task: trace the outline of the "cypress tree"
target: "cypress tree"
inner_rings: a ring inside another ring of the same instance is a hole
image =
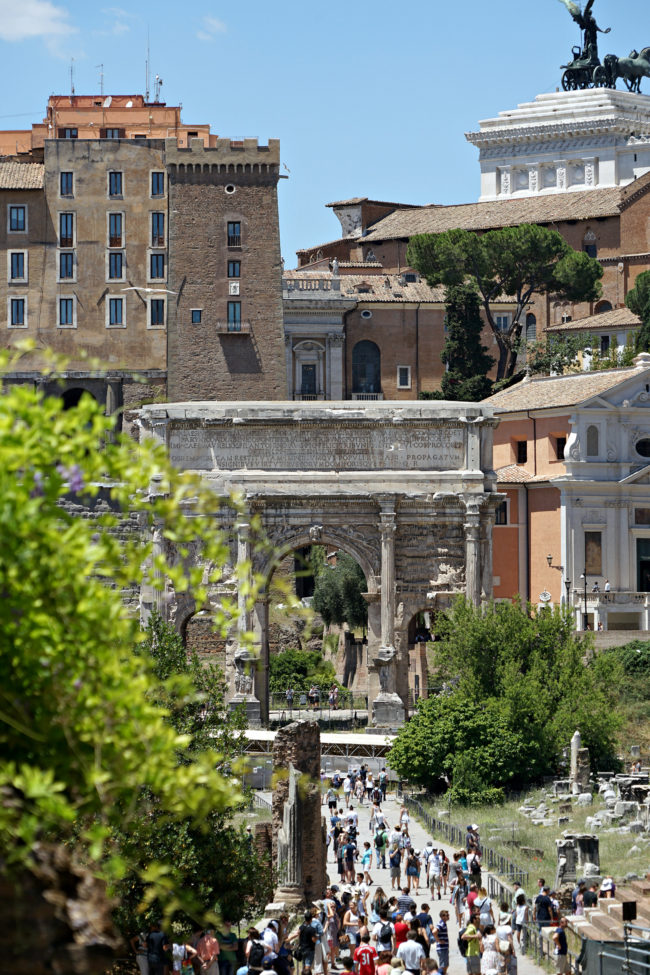
[[[481,339],[484,323],[480,314],[479,296],[473,283],[463,283],[448,286],[446,292],[446,336],[441,358],[447,369],[442,379],[441,387],[442,399],[478,401],[491,394],[492,382],[486,375],[494,364],[494,360],[488,353],[487,347],[482,344]]]

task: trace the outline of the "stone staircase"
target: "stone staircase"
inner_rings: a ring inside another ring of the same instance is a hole
[[[598,940],[623,941],[624,935],[622,915],[624,902],[637,901],[637,917],[636,924],[650,929],[650,879],[630,881],[616,889],[616,897],[609,899],[600,899],[597,907],[585,909],[584,917],[569,916],[569,927],[573,933],[583,938]]]

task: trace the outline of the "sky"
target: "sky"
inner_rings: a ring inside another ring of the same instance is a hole
[[[340,225],[326,203],[357,196],[407,203],[459,203],[479,198],[478,150],[463,138],[482,120],[556,88],[580,33],[560,0],[446,0],[413,0],[405,5],[387,0],[348,0],[342,3],[253,0],[218,2],[159,0],[154,4],[135,0],[122,8],[79,0],[0,0],[0,127],[26,128],[43,118],[49,94],[69,94],[72,57],[76,94],[99,94],[102,64],[105,94],[144,94],[147,39],[149,33],[151,74],[164,79],[160,97],[169,104],[182,104],[185,123],[210,123],[213,132],[228,138],[280,138],[283,179],[279,187],[282,250],[288,268],[295,266],[295,250],[338,238]],[[600,38],[600,52],[622,55],[650,44],[647,0],[595,0],[594,12],[600,27],[611,27],[611,35]],[[641,88],[650,94],[650,78]]]

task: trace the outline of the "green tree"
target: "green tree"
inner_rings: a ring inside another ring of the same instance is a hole
[[[347,623],[353,629],[367,626],[367,605],[362,595],[368,589],[363,571],[353,558],[342,552],[337,552],[336,566],[327,568],[319,573],[316,579],[312,605],[314,610],[321,615],[326,625]]]
[[[552,294],[571,301],[595,301],[601,294],[602,265],[584,253],[574,251],[558,232],[536,225],[521,225],[478,233],[456,229],[437,234],[415,235],[410,241],[407,252],[407,261],[424,275],[430,285],[454,286],[473,279],[481,297],[484,313],[499,348],[497,380],[509,378],[515,373],[525,310],[535,295]],[[507,330],[498,329],[495,321],[493,305],[503,300],[503,296],[509,296],[515,304],[512,322]]]
[[[626,295],[625,302],[628,308],[642,320],[642,326],[636,336],[636,353],[650,352],[650,271],[645,271],[638,275],[634,287]]]
[[[446,333],[441,358],[447,368],[442,378],[440,391],[426,396],[431,398],[478,402],[490,394],[492,384],[487,374],[495,363],[481,340],[484,325],[480,312],[479,297],[473,282],[464,282],[456,285],[449,285],[446,290]]]
[[[117,921],[126,934],[138,929],[140,906],[146,894],[141,878],[153,863],[174,861],[176,880],[197,906],[200,916],[207,916],[216,910],[222,916],[236,921],[261,913],[272,893],[272,873],[251,844],[242,824],[235,825],[233,809],[210,811],[199,829],[188,820],[167,820],[160,812],[156,798],[149,791],[140,797],[140,807],[148,813],[133,823],[128,831],[116,829],[113,840],[126,861],[137,865],[116,886],[115,892],[118,899]],[[145,641],[137,646],[136,652],[152,659],[154,676],[161,682],[152,694],[178,734],[187,736],[190,753],[218,748],[221,771],[237,768],[243,749],[240,733],[246,726],[245,715],[238,709],[232,712],[225,704],[225,682],[219,667],[202,664],[195,653],[188,653],[179,634],[154,613],[148,624]],[[191,682],[192,692],[176,693],[174,686],[176,678]],[[189,927],[193,920],[181,911],[173,919]],[[151,908],[157,914],[161,907],[155,902]]]
[[[94,863],[98,874],[112,882],[140,867],[113,843],[116,828],[128,835],[146,813],[141,804],[142,795],[154,797],[160,825],[184,823],[201,830],[212,812],[222,812],[241,801],[237,780],[219,773],[220,756],[217,748],[198,749],[172,725],[160,703],[160,684],[147,657],[132,650],[142,637],[138,620],[126,612],[121,593],[143,581],[155,588],[167,576],[178,592],[190,590],[200,606],[207,600],[206,585],[216,582],[230,550],[214,516],[215,497],[197,478],[173,471],[162,448],[120,435],[99,404],[84,395],[76,408],[64,412],[61,401],[26,385],[3,388],[0,398],[0,592],[0,791],[0,854],[7,869],[25,867],[35,843],[51,838],[72,843],[85,861]],[[168,914],[179,908],[200,913],[190,894],[183,890],[174,856],[153,860],[139,878],[147,899],[158,897]],[[66,497],[82,507],[101,492],[117,512],[99,517],[73,517],[61,503]],[[174,563],[163,554],[152,560],[152,528],[158,526],[166,543],[182,556]],[[191,678],[174,674],[170,688],[176,696],[194,694]],[[199,538],[203,565],[189,565],[183,557]],[[223,633],[231,625],[235,608],[226,606],[216,620]],[[123,521],[137,516],[145,534],[124,532]]]
[[[615,706],[621,679],[621,667],[611,655],[592,656],[589,639],[576,637],[569,616],[558,609],[538,611],[509,601],[478,609],[462,598],[437,621],[436,664],[451,693],[420,703],[418,711],[398,737],[388,759],[399,774],[429,786],[442,771],[456,787],[455,775],[461,771],[461,781],[467,777],[467,760],[458,757],[470,748],[478,778],[488,787],[523,786],[553,772],[575,729],[579,728],[595,765],[611,759],[615,752],[615,735],[620,723]],[[418,754],[415,741],[430,741]],[[466,724],[470,733],[456,726]]]
[[[284,693],[288,687],[292,687],[296,694],[307,693],[312,684],[318,686],[322,692],[328,691],[333,683],[337,683],[335,670],[333,664],[329,661],[324,660],[319,651],[310,651],[291,649],[285,650],[278,654],[271,655],[269,665],[269,690],[273,693]]]

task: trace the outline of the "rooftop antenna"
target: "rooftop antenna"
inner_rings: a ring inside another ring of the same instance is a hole
[[[74,59],[75,58],[71,57],[70,72],[70,76],[71,96],[74,96],[75,92],[74,81]]]
[[[160,76],[156,74],[155,78],[154,87],[154,99],[155,103],[159,103],[160,99],[160,90],[163,84],[163,80]]]
[[[104,67],[103,63],[95,66],[100,69],[100,95],[103,96],[104,92]]]
[[[149,27],[147,33],[147,47],[146,70],[145,97],[145,102],[149,102],[150,90],[150,48]]]

